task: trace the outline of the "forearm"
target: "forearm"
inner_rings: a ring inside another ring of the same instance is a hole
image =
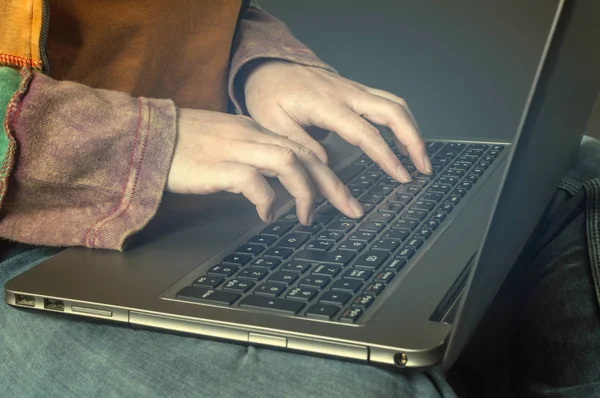
[[[11,119],[9,127],[17,142],[18,154],[0,217],[0,234],[3,238],[34,244],[57,246],[83,246],[97,248],[123,249],[124,242],[129,236],[143,228],[156,212],[162,195],[169,169],[176,135],[176,109],[171,101],[131,97],[127,94],[104,90],[96,90],[71,82],[59,82],[36,72],[32,77],[27,94],[18,105],[18,117]]]

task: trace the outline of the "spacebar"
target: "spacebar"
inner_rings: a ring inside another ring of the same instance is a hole
[[[241,307],[254,308],[289,314],[296,314],[303,308],[304,304],[303,302],[290,301],[281,299],[256,296],[249,296],[240,301],[239,306]]]

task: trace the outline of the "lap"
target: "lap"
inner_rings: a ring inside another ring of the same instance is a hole
[[[11,308],[3,303],[0,307],[0,339],[3,343],[3,353],[0,362],[0,390],[7,396],[126,396],[273,397],[340,396],[385,397],[427,397],[454,396],[437,367],[425,372],[400,373],[392,370],[356,363],[310,356],[145,330],[134,330],[127,327],[44,313]],[[7,280],[53,254],[56,250],[45,248],[28,248],[22,246],[6,260],[0,263],[0,280],[3,286]]]

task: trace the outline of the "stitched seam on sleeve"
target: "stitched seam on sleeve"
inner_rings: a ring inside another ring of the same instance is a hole
[[[118,213],[116,212],[110,216],[99,226],[96,229],[93,240],[94,245],[97,243],[99,231],[110,222],[117,220],[123,217],[129,209],[134,200],[136,188],[139,182],[140,170],[143,164],[146,149],[149,136],[151,122],[152,110],[150,104],[146,101],[146,105],[148,113],[147,117],[146,126],[144,133],[139,135],[140,138],[138,144],[140,149],[133,154],[139,153],[139,160],[136,161],[130,174],[130,191],[128,195],[124,194],[123,198],[127,199],[126,201],[122,201],[121,205],[122,209]]]
[[[136,134],[134,139],[134,143],[132,148],[128,172],[127,178],[123,186],[121,194],[121,199],[118,205],[113,208],[107,216],[100,219],[93,225],[88,230],[84,238],[84,246],[88,246],[94,247],[95,241],[97,234],[97,230],[96,231],[91,241],[90,240],[90,235],[94,229],[100,229],[109,220],[111,216],[115,214],[123,204],[126,198],[127,189],[131,182],[133,169],[133,165],[136,151],[140,138],[142,117],[142,101],[138,97],[138,119],[136,129]]]
[[[19,88],[13,95],[8,105],[3,125],[4,133],[7,137],[8,143],[4,160],[0,168],[0,207],[3,201],[8,185],[8,177],[13,168],[16,150],[16,141],[11,129],[20,114],[22,101],[28,89],[33,76],[32,71],[28,68],[23,68],[21,71],[21,83]]]

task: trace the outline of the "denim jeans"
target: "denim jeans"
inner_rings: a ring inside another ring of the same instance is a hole
[[[193,397],[454,397],[455,392],[440,369],[435,367],[424,371],[401,372],[368,365],[145,330],[133,330],[123,326],[9,307],[0,303],[0,390],[5,397],[137,396],[152,397],[174,396]],[[578,165],[569,172],[540,224],[539,233],[530,242],[491,306],[468,347],[450,374],[450,379],[458,391],[468,396],[511,396],[521,394],[549,397],[583,397],[600,396],[600,349],[599,296],[600,216],[600,142],[590,141],[582,144]],[[0,269],[1,284],[56,253],[60,249],[14,245],[3,253]]]

